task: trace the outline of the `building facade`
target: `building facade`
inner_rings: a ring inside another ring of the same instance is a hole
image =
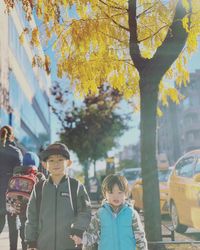
[[[51,122],[50,112],[48,104],[49,96],[49,90],[51,83],[51,79],[42,68],[32,67],[32,59],[35,54],[39,54],[40,56],[44,56],[42,49],[42,47],[37,48],[32,48],[26,37],[22,46],[20,43],[19,37],[25,27],[35,27],[34,19],[29,23],[26,19],[21,7],[21,2],[17,3],[14,9],[10,13],[9,15],[5,13],[5,6],[2,0],[0,3],[0,25],[1,29],[0,44],[0,126],[10,124],[14,129],[18,142],[28,150],[38,151],[45,141],[51,141]]]
[[[124,146],[123,150],[117,155],[117,157],[119,160],[119,162],[127,160],[133,160],[138,166],[139,168],[140,164],[140,156],[141,158],[140,149],[140,145],[139,143],[135,145],[130,145]]]
[[[170,102],[169,107],[163,110],[163,116],[158,119],[157,133],[158,137],[158,153],[166,153],[168,157],[169,161],[171,165],[183,154],[191,150],[195,149],[200,148],[200,79],[200,70],[198,70],[194,73],[191,73],[190,78],[190,82],[187,87],[183,87],[179,90],[184,96],[184,100],[178,105],[174,104]]]

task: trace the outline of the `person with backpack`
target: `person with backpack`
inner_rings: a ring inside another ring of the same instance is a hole
[[[70,236],[72,235],[81,238],[84,231],[90,223],[91,217],[91,206],[89,198],[84,186],[77,180],[69,177],[66,173],[66,168],[71,165],[70,155],[67,146],[59,142],[57,142],[48,146],[41,154],[41,158],[45,163],[46,167],[50,174],[47,180],[41,185],[36,184],[32,192],[27,209],[27,219],[25,229],[25,236],[28,246],[28,250],[36,249],[41,250],[69,250],[82,249],[76,246]]]
[[[97,249],[97,243],[98,245],[98,250],[136,250],[136,246],[138,250],[147,250],[147,243],[144,230],[140,219],[138,213],[134,210],[133,206],[126,201],[128,194],[128,183],[127,179],[123,176],[112,174],[107,176],[104,180],[102,184],[102,192],[105,199],[102,206],[93,217],[91,221],[90,225],[86,231],[84,232],[82,240],[74,235],[72,238],[76,244],[83,244],[83,250],[92,249]]]
[[[9,229],[10,250],[16,250],[15,245],[16,245],[17,237],[17,228],[16,217],[6,211],[6,192],[8,185],[9,180],[13,174],[13,171],[16,166],[18,166],[22,165],[22,158],[23,158],[22,154],[20,150],[16,145],[14,141],[15,138],[13,129],[11,126],[5,125],[7,126],[3,126],[0,130],[0,233],[2,232],[5,225],[6,217],[7,214],[7,218]]]
[[[23,159],[23,166],[18,166],[14,168],[13,175],[9,181],[7,190],[6,195],[6,207],[7,211],[11,214],[17,219],[17,215],[19,217],[20,227],[19,227],[22,249],[22,250],[26,250],[27,246],[25,240],[25,230],[26,214],[26,210],[29,199],[34,185],[39,182],[43,182],[45,179],[44,173],[38,172],[38,168],[40,164],[39,156],[33,152],[29,151],[24,154]],[[13,248],[17,250],[17,239],[16,244]]]

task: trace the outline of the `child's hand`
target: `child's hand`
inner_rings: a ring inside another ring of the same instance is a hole
[[[71,234],[70,238],[73,240],[76,245],[77,248],[77,244],[78,245],[82,244],[82,239],[79,237],[75,235],[72,236]]]

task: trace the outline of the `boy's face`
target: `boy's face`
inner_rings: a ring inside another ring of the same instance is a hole
[[[66,166],[67,168],[71,163],[72,162],[61,155],[53,155],[51,156],[47,159],[46,165],[47,169],[51,174],[52,175],[64,175],[65,173]]]
[[[126,196],[125,192],[121,191],[118,186],[116,183],[113,187],[111,194],[110,192],[106,191],[105,195],[107,200],[109,204],[111,204],[113,208],[117,208],[122,204],[125,202]]]

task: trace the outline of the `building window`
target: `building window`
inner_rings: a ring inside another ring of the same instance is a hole
[[[188,133],[187,136],[187,141],[191,143],[192,142],[195,140],[194,134],[192,133]]]

